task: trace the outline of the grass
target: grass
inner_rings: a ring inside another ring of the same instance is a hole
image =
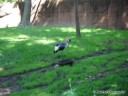
[[[43,92],[43,90],[39,89],[34,89],[32,90],[25,90],[21,92],[17,92],[12,94],[11,96],[54,96],[54,95]]]
[[[69,96],[94,96],[94,90],[118,90],[118,91],[122,90],[126,92],[126,93],[122,95],[127,96],[128,86],[127,72],[127,68],[120,68],[120,66],[128,62],[128,34],[127,30],[109,30],[103,29],[85,28],[81,28],[82,37],[77,39],[75,29],[71,27],[67,28],[63,27],[32,27],[28,28],[6,28],[0,29],[0,75],[2,79],[4,75],[6,78],[13,78],[5,81],[0,81],[0,88],[5,88],[12,87],[14,90],[16,86],[20,87],[20,91],[15,91],[11,93],[11,96]],[[61,58],[63,59],[82,58],[94,53],[94,56],[80,62],[75,62],[73,66],[58,67],[54,69],[43,72],[38,71],[49,66],[54,62],[58,62],[59,58],[57,58],[58,54],[54,54],[53,51],[55,44],[58,42],[64,41],[65,37],[71,37],[72,42],[69,47],[62,53],[64,54]],[[117,68],[120,70],[113,71],[104,77],[99,78],[93,81],[85,80],[90,76],[95,76],[98,74],[111,70],[115,69]],[[119,94],[114,95],[111,93],[109,94],[96,94],[96,96],[123,96]],[[98,56],[98,52],[104,52],[104,55]],[[70,93],[72,88],[73,94]],[[69,85],[69,79],[71,80]]]

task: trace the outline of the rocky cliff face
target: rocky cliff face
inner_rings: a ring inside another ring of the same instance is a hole
[[[79,18],[81,27],[98,27],[102,28],[119,29],[128,29],[128,1],[126,0],[78,0],[79,4]],[[74,7],[74,1],[72,0],[44,0],[41,4],[40,2],[40,7],[38,10],[38,14],[37,12],[36,17],[33,21],[33,25],[53,26],[75,26]]]
[[[78,5],[79,13],[79,18],[81,27],[93,27],[100,28],[119,29],[128,29],[128,0],[78,0],[79,6]],[[75,26],[75,15],[74,0],[33,0],[32,5],[31,21],[34,26]],[[6,14],[3,12],[2,11],[3,6],[0,9],[0,28],[2,25],[3,27],[2,22],[4,22],[4,28],[6,24],[6,26],[11,27],[15,25],[16,27],[20,21],[19,10],[17,6],[16,8],[14,9],[18,11],[13,11],[12,13]],[[12,22],[13,19],[13,24],[11,24]],[[10,15],[10,18],[6,18],[9,17]],[[14,17],[13,15],[14,13]]]

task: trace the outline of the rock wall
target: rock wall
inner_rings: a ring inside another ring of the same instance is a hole
[[[79,8],[79,18],[81,27],[92,27],[116,29],[128,29],[128,1],[126,0],[78,0],[79,4],[77,5],[79,5],[78,10]],[[40,7],[37,8],[37,13],[32,23],[36,26],[40,25],[47,26],[75,26],[75,24],[74,1],[72,0],[40,0],[42,1],[38,0],[39,3],[40,1]]]

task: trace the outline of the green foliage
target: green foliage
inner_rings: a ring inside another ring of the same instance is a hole
[[[29,28],[6,28],[0,29],[0,76],[8,76],[12,75],[13,76],[21,74],[20,77],[22,78],[15,77],[15,83],[20,86],[22,90],[19,92],[15,92],[10,95],[13,96],[62,96],[60,95],[68,96],[72,95],[71,92],[73,92],[73,96],[93,96],[93,90],[122,90],[126,91],[128,90],[127,86],[128,82],[127,75],[127,68],[121,68],[122,64],[128,63],[128,55],[127,36],[128,38],[127,30],[115,30],[95,29],[91,28],[87,29],[85,28],[81,28],[82,38],[76,38],[75,28],[69,27],[70,28],[60,27],[31,27]],[[66,37],[71,37],[72,41],[69,47],[63,53],[61,59],[68,59],[88,57],[87,59],[79,62],[75,62],[73,66],[69,66],[57,67],[53,69],[49,69],[45,72],[40,71],[40,69],[46,68],[55,62],[59,61],[58,57],[59,53],[55,54],[53,52],[54,47],[57,42],[64,41]],[[103,73],[114,69],[118,69],[116,71],[112,71],[108,74],[103,77],[99,77],[93,81],[86,79],[90,77],[96,76],[101,73]],[[12,86],[14,87],[11,80],[3,82],[0,87],[8,87]],[[99,55],[100,52],[104,52],[104,55]],[[88,56],[93,53],[93,56],[89,57]],[[106,96],[110,96],[113,94],[108,94]],[[122,95],[127,96],[127,93]],[[94,94],[97,96],[100,94]]]
[[[18,0],[0,0],[0,3],[7,2],[16,2]]]
[[[28,78],[26,75],[25,78],[21,81],[23,82],[18,82],[22,84],[24,88],[30,88],[36,86],[41,86],[39,85],[45,86],[52,83],[56,78],[56,73],[54,72],[48,72],[42,75],[43,74],[40,74],[34,73],[29,75]],[[49,78],[46,77],[51,77]],[[30,81],[32,82],[29,82]]]
[[[67,91],[63,93],[63,96],[76,96],[75,89],[72,89],[72,87],[71,80],[72,82],[71,78],[68,78],[68,79],[70,90]]]
[[[56,96],[53,94],[49,94],[42,91],[44,90],[40,89],[33,89],[31,90],[27,90],[20,92],[13,93],[11,96]]]

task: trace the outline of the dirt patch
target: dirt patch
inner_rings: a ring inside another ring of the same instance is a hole
[[[11,89],[9,88],[0,88],[0,96],[5,96],[10,94],[11,93]]]

